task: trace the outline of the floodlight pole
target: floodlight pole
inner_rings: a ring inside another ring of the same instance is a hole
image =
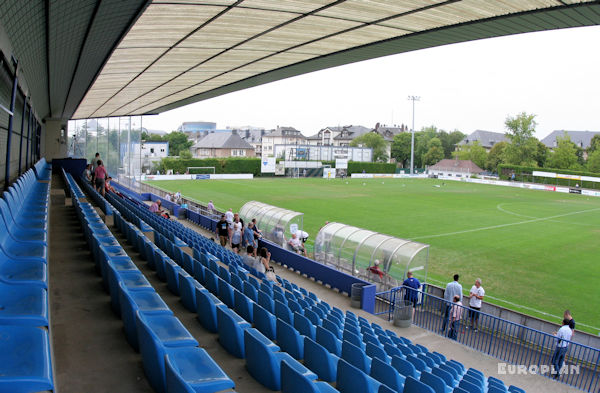
[[[411,155],[410,170],[410,174],[413,175],[414,173],[414,130],[415,108],[415,101],[419,101],[421,97],[417,96],[408,96],[408,100],[412,100],[413,111],[412,115],[411,146]]]

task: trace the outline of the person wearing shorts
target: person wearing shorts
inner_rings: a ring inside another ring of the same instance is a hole
[[[103,160],[98,160],[97,162],[97,166],[94,173],[95,173],[95,182],[96,190],[102,194],[102,196],[105,196],[105,180],[107,176],[107,173],[102,161]]]
[[[220,221],[218,221],[216,228],[217,235],[219,239],[221,246],[225,247],[229,238],[229,224],[227,220],[225,219],[225,215],[223,214],[222,213]]]
[[[478,321],[482,303],[482,300],[485,295],[485,291],[481,285],[481,279],[477,278],[473,286],[470,291],[470,295],[469,308],[470,306],[469,315],[471,327],[474,331],[478,331]]]

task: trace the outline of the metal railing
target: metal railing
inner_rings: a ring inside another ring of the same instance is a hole
[[[504,369],[508,374],[521,372],[536,373],[551,377],[552,360],[557,344],[556,336],[463,306],[456,306],[462,309],[462,315],[455,328],[457,342],[499,359],[511,365],[504,368],[499,365],[499,374]],[[559,377],[560,381],[587,392],[598,392],[600,388],[600,350],[574,342],[569,341],[565,362],[566,368],[563,368]],[[418,291],[419,300],[414,311],[413,324],[438,334],[448,336],[450,329],[449,314],[452,303],[422,291]],[[392,320],[396,311],[396,306],[403,308],[407,287],[399,287],[388,291],[376,293],[375,315],[387,315],[387,320]],[[472,328],[475,318],[477,318],[476,330]]]

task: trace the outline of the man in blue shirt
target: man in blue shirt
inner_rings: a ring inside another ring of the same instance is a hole
[[[418,290],[421,284],[418,279],[414,278],[412,272],[408,270],[407,277],[404,281],[402,285],[408,288],[405,288],[405,293],[404,300],[408,300],[413,304],[413,308],[417,308],[416,307],[418,300]]]
[[[447,327],[450,314],[450,310],[453,304],[453,300],[455,296],[459,296],[459,299],[462,299],[462,285],[458,282],[459,278],[458,273],[453,276],[454,281],[447,284],[444,295],[444,304],[445,308],[444,313],[444,318],[443,325],[441,331],[445,332]]]
[[[257,243],[254,237],[253,224],[251,221],[245,229],[244,228],[242,243],[245,246],[252,246],[254,250],[254,257],[256,257],[256,253]]]

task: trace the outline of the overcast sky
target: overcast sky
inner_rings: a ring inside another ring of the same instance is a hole
[[[537,137],[541,138],[556,129],[600,131],[600,27],[585,27],[519,35],[475,41],[410,52],[319,71],[228,94],[143,119],[144,128],[172,131],[185,121],[214,121],[218,128],[248,125],[270,129],[279,126],[293,126],[308,136],[327,126],[346,125],[361,125],[373,128],[376,123],[389,124],[412,124],[412,104],[406,96],[415,95],[422,97],[415,107],[415,129],[431,125],[446,130],[459,130],[467,134],[477,129],[504,132],[504,118],[523,111],[537,115]]]

